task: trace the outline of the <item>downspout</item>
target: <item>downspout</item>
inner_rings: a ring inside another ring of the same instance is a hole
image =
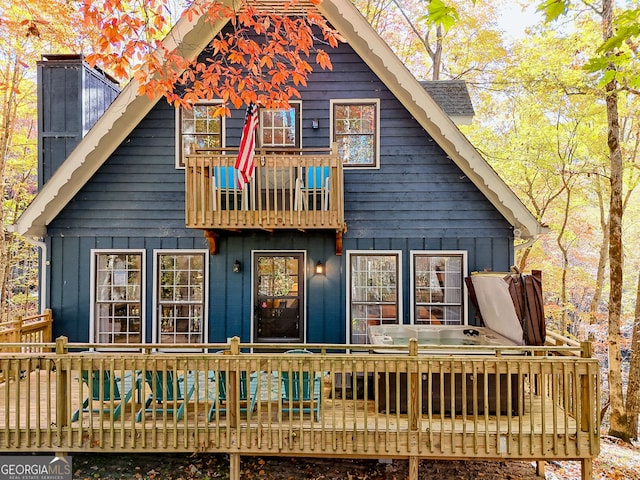
[[[45,304],[47,288],[47,277],[46,273],[47,267],[49,263],[47,259],[47,248],[46,243],[42,241],[37,239],[37,237],[32,237],[24,236],[25,240],[32,245],[41,249],[41,277],[39,282],[40,302],[40,314],[43,314],[45,310]]]

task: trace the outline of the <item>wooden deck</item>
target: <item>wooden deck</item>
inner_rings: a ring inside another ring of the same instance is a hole
[[[307,345],[317,354],[295,355],[248,353],[252,346],[235,343],[226,346],[228,355],[200,353],[72,353],[59,345],[57,354],[0,354],[0,369],[11,373],[12,380],[0,384],[0,448],[14,451],[107,452],[147,452],[170,451],[230,453],[232,460],[239,455],[266,455],[419,459],[466,458],[531,460],[572,459],[583,461],[583,478],[590,478],[591,459],[599,453],[599,379],[597,362],[570,346],[508,349],[493,356],[473,354],[473,347],[459,355],[413,356],[396,352],[385,354],[341,352],[345,346]],[[143,380],[159,373],[172,379],[174,387],[193,392],[187,402],[171,400],[167,395],[148,413],[143,413],[144,401],[158,391]],[[307,401],[283,399],[284,376],[319,377],[320,395]],[[73,416],[94,386],[100,392],[111,391],[116,382],[132,396],[117,410],[118,401],[102,397],[88,402],[88,411]],[[112,380],[99,383],[81,381],[83,372],[97,372]],[[224,372],[225,402],[220,399],[220,372]],[[206,351],[218,350],[226,345],[206,345]],[[284,412],[286,405],[303,411]],[[239,387],[245,377],[246,388]]]

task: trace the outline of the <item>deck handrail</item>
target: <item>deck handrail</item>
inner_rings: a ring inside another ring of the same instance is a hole
[[[120,451],[155,452],[168,450],[218,452],[232,455],[337,456],[363,458],[465,458],[537,460],[554,459],[578,459],[588,467],[599,451],[599,369],[597,360],[584,355],[591,350],[587,341],[579,347],[522,347],[519,351],[499,349],[494,355],[470,348],[460,352],[421,354],[415,339],[402,351],[369,350],[367,346],[325,344],[273,345],[242,343],[235,337],[226,343],[204,344],[199,351],[180,351],[181,346],[154,345],[152,349],[130,352],[99,351],[96,344],[70,343],[63,337],[57,339],[55,353],[0,353],[0,370],[14,373],[12,380],[0,386],[0,448],[21,451]],[[306,395],[284,397],[284,380],[288,391],[299,382],[307,381]],[[309,353],[283,353],[303,346]],[[21,379],[19,372],[33,372]],[[213,349],[223,350],[223,355],[213,353]]]

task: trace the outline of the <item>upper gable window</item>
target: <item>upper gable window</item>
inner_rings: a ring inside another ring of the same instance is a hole
[[[300,137],[300,103],[292,103],[288,109],[273,109],[259,108],[260,143],[260,147],[271,147],[300,148],[301,144]]]
[[[373,99],[371,100],[336,100],[331,102],[332,128],[333,142],[337,143],[339,152],[345,167],[361,167],[378,168],[379,134],[379,100]]]
[[[214,113],[218,105],[211,103],[201,103],[194,106],[190,109],[181,108],[179,111],[178,128],[179,133],[178,143],[177,168],[184,168],[185,164],[185,157],[191,154],[204,153],[208,150],[223,148],[223,117],[215,116]]]

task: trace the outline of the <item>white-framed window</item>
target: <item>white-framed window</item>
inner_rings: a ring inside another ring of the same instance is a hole
[[[368,325],[399,324],[402,317],[402,284],[401,251],[349,251],[347,255],[347,341],[351,344],[369,344],[368,333]]]
[[[288,109],[275,109],[259,108],[259,146],[267,148],[275,147],[292,148],[301,148],[301,103],[291,101]]]
[[[225,117],[223,116],[215,115],[215,110],[220,107],[220,102],[211,102],[207,103],[199,103],[194,105],[190,108],[182,108],[178,109],[176,121],[176,130],[177,134],[176,145],[176,168],[185,168],[185,157],[192,154],[204,153],[208,150],[213,150],[223,148],[225,141],[224,137]]]
[[[92,249],[91,254],[91,276],[93,284],[91,290],[91,324],[90,333],[92,340],[99,344],[124,346],[133,343],[142,343],[144,332],[144,271],[145,259],[144,250],[112,250]]]
[[[206,341],[206,323],[207,316],[206,305],[208,278],[207,250],[154,250],[154,302],[155,306],[154,325],[154,334],[158,343],[165,344],[202,343]]]
[[[467,274],[467,251],[411,251],[411,299],[412,305],[411,322],[415,324],[456,325],[467,324],[466,290],[464,279]]]
[[[353,167],[362,168],[379,168],[379,139],[380,103],[379,99],[330,100],[331,109],[331,141],[337,143],[339,155],[342,159],[345,168]]]

